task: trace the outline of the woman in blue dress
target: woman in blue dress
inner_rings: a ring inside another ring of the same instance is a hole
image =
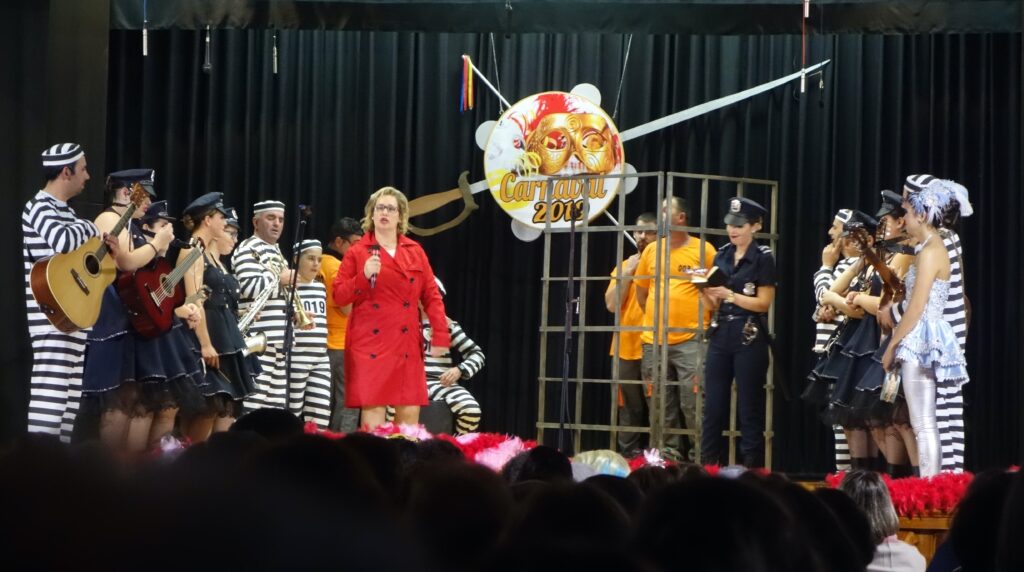
[[[207,193],[191,203],[184,211],[183,222],[186,229],[206,247],[204,258],[196,261],[185,278],[186,293],[190,295],[206,288],[208,295],[203,304],[202,318],[195,330],[196,342],[200,348],[206,367],[205,379],[199,388],[207,403],[201,411],[182,420],[182,432],[194,442],[205,441],[212,432],[225,431],[231,426],[240,411],[242,400],[256,389],[255,377],[261,372],[256,356],[247,354],[245,341],[239,330],[237,317],[239,290],[238,282],[222,263],[221,257],[229,254],[236,241],[238,225],[234,210],[223,206],[221,193]]]
[[[172,329],[155,337],[142,337],[132,328],[129,317],[115,286],[111,284],[104,293],[99,319],[90,332],[83,377],[83,395],[86,404],[99,411],[99,439],[113,450],[134,453],[144,450],[173,428],[174,417],[180,407],[189,407],[197,399],[196,382],[202,377],[199,357],[183,332],[183,322],[176,318]],[[115,259],[119,275],[145,267],[166,252],[174,233],[167,221],[149,220],[151,230],[148,237],[139,223],[148,212],[152,195],[152,170],[137,169],[114,173],[108,178],[107,207],[96,219],[96,224],[103,232],[111,232],[128,207],[131,184],[141,182],[150,196],[143,199],[130,221],[118,235],[119,254]],[[198,323],[198,309],[188,304],[175,310],[177,317]]]
[[[937,229],[943,214],[956,196],[942,181],[936,180],[919,192],[906,195],[902,206],[907,211],[904,220],[907,233],[916,240],[915,261],[905,279],[906,288],[911,294],[907,309],[896,328],[882,357],[882,366],[887,372],[899,368],[911,423],[916,438],[921,476],[933,476],[939,472],[941,464],[940,449],[935,407],[937,391],[940,386],[958,386],[968,381],[965,358],[952,327],[943,316],[950,289],[951,265],[947,250]]]

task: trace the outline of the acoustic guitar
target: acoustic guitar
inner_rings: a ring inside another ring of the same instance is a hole
[[[133,327],[137,333],[145,337],[152,338],[168,331],[173,325],[174,309],[185,303],[184,289],[181,281],[187,271],[203,254],[202,244],[197,240],[191,244],[191,252],[175,267],[164,257],[158,258],[148,266],[131,273],[124,273],[117,281],[117,289],[122,301],[126,308]]]
[[[30,284],[33,295],[44,314],[54,327],[64,333],[70,333],[93,326],[98,319],[104,291],[116,278],[116,265],[101,237],[93,237],[72,252],[59,254],[37,261],[30,272]],[[117,237],[129,222],[137,209],[148,196],[141,184],[133,183],[131,190],[129,205],[109,234]]]

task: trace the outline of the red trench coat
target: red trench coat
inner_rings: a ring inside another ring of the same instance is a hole
[[[369,247],[378,245],[372,233],[368,233],[346,252],[333,284],[334,300],[338,306],[353,304],[346,329],[345,372],[345,407],[372,407],[386,405],[424,405],[428,403],[423,356],[424,352],[418,305],[422,301],[432,327],[432,346],[437,347],[450,347],[450,340],[443,303],[428,258],[419,243],[400,235],[394,258],[382,247],[379,251],[382,265],[373,289],[363,270],[366,260],[371,256]]]

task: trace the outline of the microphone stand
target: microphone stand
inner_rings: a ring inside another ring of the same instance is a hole
[[[573,352],[572,348],[573,336],[573,317],[578,311],[578,300],[575,295],[575,287],[574,282],[576,217],[586,211],[586,201],[584,200],[578,212],[572,202],[569,206],[571,211],[569,236],[570,242],[568,264],[564,327],[562,378],[560,395],[558,441],[558,450],[568,455],[565,445],[565,425],[569,419],[569,380],[570,360]]]
[[[288,409],[288,391],[291,386],[292,347],[294,338],[294,322],[297,278],[298,274],[299,253],[294,251],[292,255],[294,269],[289,286],[285,310],[286,325],[284,341],[284,349],[286,357],[285,364],[285,380],[286,396],[285,409]],[[298,223],[296,227],[293,245],[299,245],[304,236],[309,213],[307,208],[300,207]]]

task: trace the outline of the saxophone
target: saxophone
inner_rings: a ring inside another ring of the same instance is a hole
[[[248,330],[254,322],[256,317],[270,299],[274,292],[274,288],[267,288],[256,297],[251,303],[243,316],[239,319],[238,324],[239,331],[245,336]]]
[[[256,297],[249,306],[245,313],[238,321],[238,329],[245,339],[246,348],[243,352],[244,357],[253,354],[260,355],[266,350],[267,342],[267,338],[265,332],[259,332],[249,336],[246,335],[248,330],[254,322],[256,317],[272,296],[274,292],[274,288],[267,288]]]

